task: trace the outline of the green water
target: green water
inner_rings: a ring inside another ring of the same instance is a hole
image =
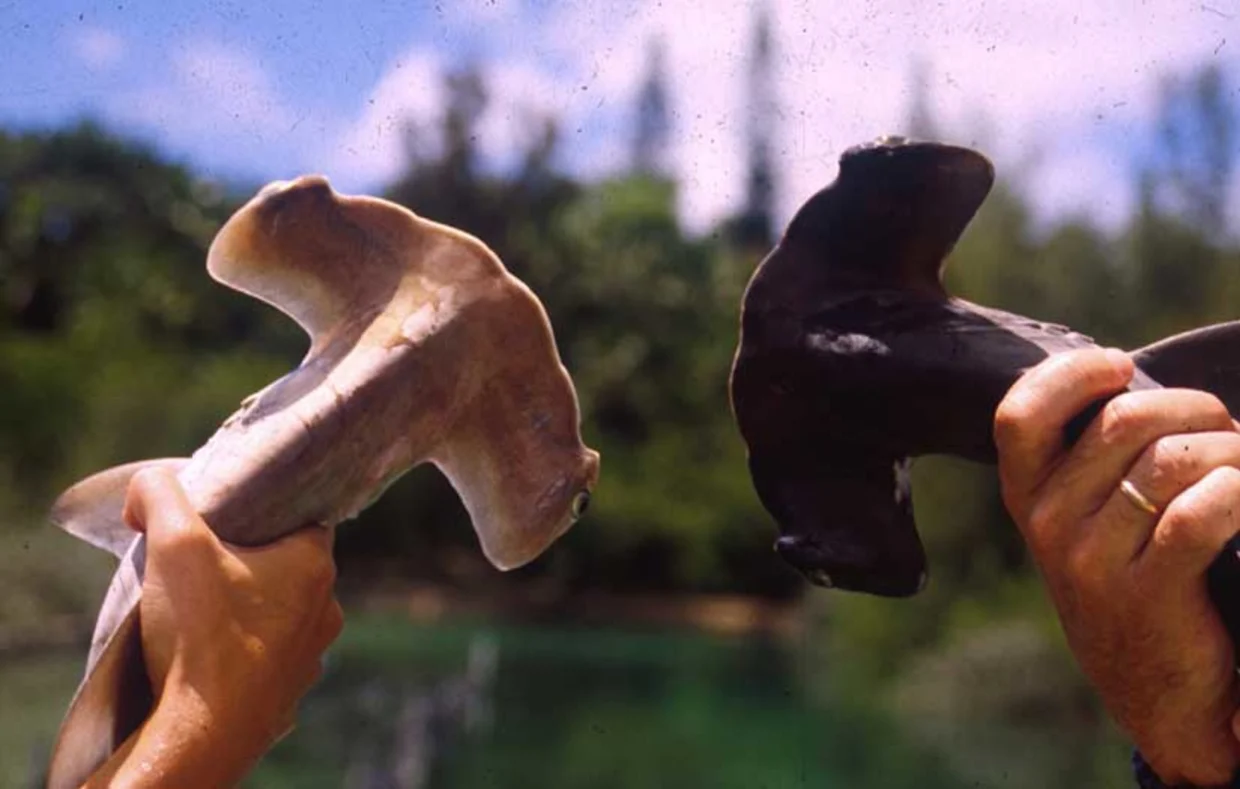
[[[418,626],[396,619],[354,617],[331,656],[323,681],[304,703],[298,729],[266,758],[245,786],[268,788],[422,789],[426,787],[530,789],[780,789],[784,787],[850,787],[944,789],[978,785],[950,777],[938,757],[911,745],[883,718],[863,710],[826,709],[810,704],[799,677],[795,653],[770,642],[691,635],[464,625]],[[78,654],[0,664],[0,786],[32,786],[32,766],[38,765],[78,673]],[[465,679],[471,659],[475,667],[472,692],[452,694]]]

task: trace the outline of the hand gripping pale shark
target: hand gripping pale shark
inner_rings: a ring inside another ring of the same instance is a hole
[[[912,595],[926,584],[926,558],[915,525],[908,471],[912,457],[935,453],[994,463],[992,423],[999,401],[1022,373],[1051,354],[1095,344],[1072,330],[950,297],[941,283],[945,259],[990,190],[994,172],[988,159],[969,149],[890,138],[845,152],[836,182],[813,196],[795,215],[782,239],[755,272],[743,299],[740,340],[730,382],[733,412],[746,444],[752,481],[762,502],[781,527],[775,550],[814,584],[890,596]],[[1227,323],[1180,335],[1131,353],[1138,369],[1130,389],[1172,386],[1204,389],[1217,394],[1234,414],[1240,412],[1240,323]],[[1240,542],[1232,540],[1208,574],[1211,592],[1234,639],[1240,639]],[[1071,441],[1103,404],[1097,404],[1070,424]]]
[[[190,459],[150,461],[173,465],[195,508],[222,539],[240,545],[263,545],[312,522],[332,526],[354,516],[411,467],[430,461],[444,473],[463,500],[487,559],[503,570],[536,558],[584,512],[599,471],[599,455],[582,444],[577,396],[559,357],[547,317],[538,299],[479,240],[377,198],[340,196],[319,176],[267,186],[222,227],[209,250],[207,268],[216,280],[284,310],[310,334],[311,348],[299,368],[249,398]],[[49,789],[77,788],[148,715],[152,696],[143,661],[137,620],[146,544],[121,522],[121,509],[129,479],[147,463],[133,463],[94,475],[69,489],[53,506],[53,520],[64,529],[122,558],[96,624],[86,672],[61,728],[49,770]]]

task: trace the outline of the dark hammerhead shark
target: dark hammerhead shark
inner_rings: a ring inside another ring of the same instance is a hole
[[[750,474],[760,499],[781,527],[775,550],[815,584],[888,596],[911,596],[926,584],[926,558],[915,527],[908,472],[912,457],[935,453],[994,463],[992,423],[996,406],[1019,375],[1051,354],[1094,345],[1092,339],[1069,329],[950,297],[941,283],[945,259],[991,189],[995,172],[987,159],[971,149],[887,138],[844,152],[836,182],[814,195],[796,214],[779,243],[757,269],[743,298],[740,341],[730,381],[734,415],[748,447]],[[1218,395],[1235,414],[1240,406],[1240,325],[1237,321],[1183,334],[1131,353],[1138,369],[1130,389],[1172,386],[1205,389]],[[1240,642],[1240,542],[1233,541],[1210,569],[1210,589],[1233,636]],[[1086,425],[1101,403],[1074,420],[1070,435]]]

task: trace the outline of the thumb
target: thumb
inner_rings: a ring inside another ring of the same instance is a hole
[[[191,505],[175,474],[167,468],[153,467],[140,470],[134,475],[128,488],[123,517],[128,525],[147,536],[149,560],[158,564],[169,562],[185,567],[192,566],[203,553],[213,553],[219,544],[217,539]]]

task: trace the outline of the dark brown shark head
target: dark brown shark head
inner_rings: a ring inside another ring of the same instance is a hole
[[[781,527],[775,550],[814,583],[893,596],[914,594],[926,582],[926,558],[915,528],[908,475],[910,456],[928,443],[919,437],[924,416],[905,373],[916,364],[891,369],[892,345],[876,320],[891,300],[918,305],[906,318],[917,323],[929,309],[932,322],[948,299],[940,281],[944,261],[994,182],[992,165],[975,151],[944,145],[887,139],[848,150],[842,157],[837,181],[811,198],[797,213],[779,244],[754,274],[743,303],[741,340],[730,384],[734,413],[748,447],[751,476],[760,499]]]
[[[730,385],[734,414],[747,445],[754,488],[780,528],[776,551],[814,583],[889,596],[914,594],[926,581],[926,559],[915,525],[908,471],[911,459],[924,454],[947,454],[982,462],[994,461],[993,414],[1004,394],[1024,371],[1053,353],[1093,345],[1092,340],[1069,329],[949,297],[940,281],[946,257],[982,202],[993,182],[993,168],[982,155],[962,147],[888,139],[846,151],[836,182],[812,197],[795,216],[781,242],[756,270],[742,305],[741,336]],[[1232,323],[1185,334],[1133,353],[1138,368],[1129,389],[1186,385],[1214,392],[1233,409],[1240,408],[1240,364],[1229,363],[1240,340],[1240,325]],[[1066,426],[1065,439],[1070,443],[1102,404],[1096,404]],[[1240,561],[1223,573],[1240,589]],[[1240,634],[1240,606],[1234,605],[1236,632]]]
[[[837,181],[810,199],[797,214],[780,243],[756,270],[742,304],[741,336],[730,384],[734,415],[748,447],[751,476],[759,497],[781,527],[775,549],[815,584],[891,596],[915,594],[926,582],[926,558],[915,526],[908,472],[911,458],[937,452],[984,462],[994,461],[993,415],[1002,397],[1024,371],[1053,353],[1094,345],[1091,339],[1069,329],[949,297],[941,283],[944,260],[986,196],[994,177],[989,161],[974,151],[939,144],[884,140],[845,152]],[[1129,390],[1171,386],[1199,388],[1216,394],[1233,413],[1240,412],[1240,321],[1185,333],[1131,353],[1137,368]],[[1240,540],[1237,536],[1219,555],[1206,575],[1209,592],[1235,644],[1240,642]],[[1065,425],[1064,439],[1069,445],[1103,404],[1095,403]]]

